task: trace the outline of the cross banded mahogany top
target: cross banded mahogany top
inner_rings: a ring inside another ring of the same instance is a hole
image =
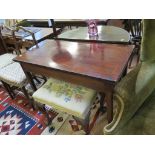
[[[27,52],[15,58],[15,61],[28,63],[51,69],[58,70],[71,73],[87,76],[103,80],[114,81],[114,82],[118,81],[123,72],[124,69],[132,52],[134,46],[130,45],[107,44],[99,43],[74,42],[69,41],[51,40],[46,40],[39,43],[39,49],[35,46],[32,48]]]

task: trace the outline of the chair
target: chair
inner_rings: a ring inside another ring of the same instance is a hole
[[[8,65],[0,69],[0,80],[2,81],[5,86],[6,86],[6,83],[7,84],[10,85],[11,87],[14,86],[18,87],[22,87],[26,81],[26,77],[19,63],[14,62],[14,63]],[[10,97],[14,98],[13,96]]]
[[[35,92],[32,96],[34,100],[34,101],[48,105],[59,111],[65,112],[71,115],[78,121],[82,124],[87,135],[88,134],[90,133],[89,119],[90,113],[90,108],[92,103],[96,96],[96,91],[85,87],[69,83],[51,78],[49,78],[46,83]],[[49,117],[47,114],[48,122],[49,122],[48,125],[52,123],[51,122]],[[51,127],[49,131],[50,131],[54,128]],[[45,108],[44,108],[45,110],[47,109]]]
[[[0,55],[1,53],[0,58],[0,69],[4,68],[5,67],[10,64],[14,63],[13,58],[14,58],[17,56],[11,53],[8,53],[8,49],[3,39],[1,31],[2,27],[0,27]],[[11,91],[7,88],[9,87],[5,87],[7,86],[3,83],[4,86],[8,92],[10,96],[12,96]]]
[[[28,49],[29,48],[35,45],[38,46],[38,43],[35,37],[34,32],[32,32],[29,30],[21,26],[17,26],[17,27],[15,26],[12,28],[5,26],[4,27],[5,30],[9,31],[10,35],[8,35],[5,37],[5,41],[6,39],[8,43],[7,43],[10,48],[12,47],[14,51],[16,51],[17,54],[21,54],[21,49],[24,48]],[[16,36],[16,33],[20,33],[18,34],[21,35],[19,34],[23,32],[23,33],[27,33],[32,37],[33,41],[24,40],[23,42],[23,37],[21,36]]]
[[[9,53],[5,53],[7,54],[0,55],[0,69],[7,66],[8,65],[14,63],[13,58],[17,57],[16,56],[16,55]]]
[[[131,36],[130,43],[134,45],[135,45],[135,47],[133,51],[133,53],[129,62],[129,68],[131,68],[131,64],[133,60],[133,58],[136,54],[137,56],[137,63],[139,62],[139,58],[140,54],[139,54],[141,42],[142,36],[142,20],[140,19],[129,19],[124,21],[125,27],[125,29],[129,32]]]
[[[16,23],[15,26],[18,26],[16,27],[20,26],[25,27],[29,27],[33,26],[30,22],[25,19],[23,20],[22,20]]]
[[[15,59],[16,55],[11,54],[7,53],[7,54],[0,55],[0,70],[13,63],[14,63],[13,60],[14,57]],[[11,98],[12,96],[11,90],[7,87],[5,83],[2,82],[4,81],[1,81],[7,91]]]
[[[7,31],[10,32],[10,36],[9,34],[4,37],[3,35],[3,39],[6,43],[7,40],[7,48],[9,52],[10,50],[13,54],[14,51],[17,55],[21,54],[21,50],[20,50],[22,47],[22,40],[21,39],[16,37],[15,35],[15,31],[17,30],[11,28],[4,25],[5,26],[1,27],[1,34],[2,32],[2,30],[7,32]],[[0,35],[2,36],[2,34]]]
[[[1,32],[1,30],[0,31],[0,69],[12,63],[13,63],[13,58],[17,57],[16,56],[15,54],[9,53],[8,49],[3,39]],[[1,26],[0,28],[1,29]]]
[[[48,22],[49,27],[53,28],[54,37],[56,37],[58,34],[57,33],[55,24],[54,19],[49,19]]]
[[[33,108],[34,109],[35,109],[27,91],[25,87],[28,83],[27,79],[26,78],[25,74],[22,68],[19,63],[15,62],[11,64],[6,66],[6,67],[1,68],[0,71],[0,79],[8,92],[11,98],[14,99],[15,95],[13,90],[17,88],[22,90],[24,94],[27,98],[31,104]]]
[[[114,134],[119,135],[117,134],[123,135],[121,134],[129,135],[127,134],[136,135],[143,135],[141,134],[148,135],[154,135],[155,133],[155,77],[155,28],[154,30],[155,24],[155,20],[150,20],[146,19],[148,20],[143,20],[143,35],[140,54],[140,58],[141,62],[128,74],[117,84],[114,93],[113,102],[116,106],[115,114],[111,123],[105,126],[103,130],[104,134]]]
[[[3,85],[12,99],[14,99],[15,95],[13,91],[13,87],[17,87],[22,89],[25,95],[28,99],[30,99],[28,94],[25,88],[25,86],[27,83],[26,77],[19,63],[14,62],[13,59],[14,58],[17,56],[16,54],[8,53],[5,52],[8,52],[8,49],[4,41],[0,30],[0,42],[2,46],[1,47],[6,50],[3,53],[6,53],[4,54],[0,55],[0,79]]]

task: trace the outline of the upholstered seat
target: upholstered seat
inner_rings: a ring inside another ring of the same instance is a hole
[[[0,80],[1,80],[6,83],[12,86],[21,87],[25,84],[26,81],[26,77],[22,69],[22,68],[19,63],[15,62],[11,64],[10,64],[5,67],[4,66],[1,70],[0,68]]]
[[[143,129],[144,122],[140,119],[143,119],[142,116],[144,113],[139,112],[138,111],[142,106],[144,103],[151,95],[155,88],[155,61],[145,61],[147,62],[143,62],[136,67],[129,73],[119,82],[115,88],[114,96],[113,98],[113,102],[116,106],[116,110],[113,121],[109,124],[104,127],[104,133],[107,134],[135,134],[142,133]],[[147,113],[150,108],[146,107],[147,106],[151,106],[148,104],[154,104],[147,100],[147,103],[145,103],[145,108],[147,112],[146,112],[148,119],[146,117],[145,120],[149,120],[149,113],[148,115]],[[130,123],[130,119],[132,123],[127,124],[129,121]],[[149,128],[152,125],[150,124]],[[150,112],[151,115],[151,112],[153,109]],[[137,111],[138,113],[136,114]],[[139,123],[136,122],[138,121]]]
[[[13,54],[5,53],[7,54],[0,55],[0,69],[14,62],[13,59],[14,58],[17,56]]]
[[[76,85],[62,81],[51,78],[46,82],[46,83],[33,94],[33,98],[38,102],[43,103],[49,105],[58,110],[60,110],[69,114],[77,117],[83,119],[87,116],[94,98],[96,95],[96,91],[82,86]]]

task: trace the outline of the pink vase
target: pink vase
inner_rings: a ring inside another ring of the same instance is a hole
[[[87,19],[88,27],[88,33],[90,37],[98,36],[97,22],[95,19],[89,19],[88,21]]]

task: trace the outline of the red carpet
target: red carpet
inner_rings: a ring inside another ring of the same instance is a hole
[[[8,96],[6,92],[5,92],[3,88],[0,88],[0,134],[5,134],[5,135],[9,134],[26,135],[38,135],[42,133],[46,126],[45,123],[46,118],[44,113],[38,110],[39,111],[33,111],[30,107],[26,98],[19,93],[15,99],[13,100],[9,97]],[[59,114],[55,112],[51,112],[51,116],[53,119]]]

